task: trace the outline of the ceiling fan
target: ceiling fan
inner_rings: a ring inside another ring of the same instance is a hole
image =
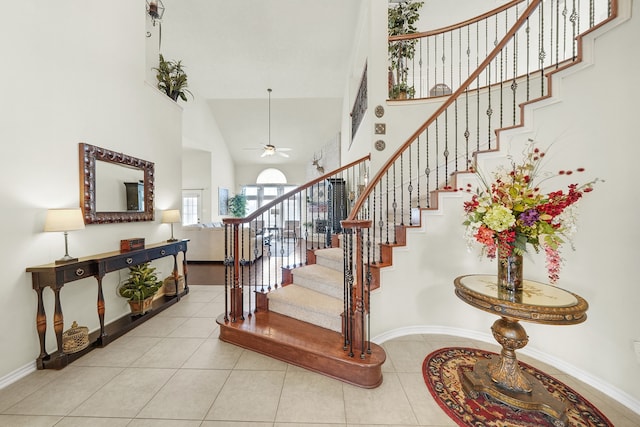
[[[269,118],[268,123],[269,123],[268,144],[259,146],[261,148],[245,148],[245,150],[264,150],[260,156],[261,157],[268,157],[277,155],[287,158],[291,157],[285,152],[293,150],[290,148],[276,148],[276,146],[271,143],[271,95],[272,89],[270,88],[266,90],[268,90],[269,98],[269,106],[268,110],[269,114]]]

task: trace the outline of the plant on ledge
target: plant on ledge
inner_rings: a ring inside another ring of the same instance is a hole
[[[408,63],[414,56],[417,39],[390,42],[388,48],[390,64],[389,71],[389,97],[392,99],[403,99],[412,98],[415,94],[415,89],[407,83],[409,70]],[[388,8],[388,30],[389,36],[393,36],[416,33],[417,29],[414,24],[419,20],[419,10],[422,6],[424,2],[414,2],[408,0],[401,1],[394,6]]]
[[[157,68],[152,69],[156,71],[157,87],[164,92],[172,99],[177,102],[178,98],[186,102],[187,100],[186,94],[189,93],[193,98],[193,94],[187,89],[187,76],[180,61],[165,60],[162,54],[159,55],[159,64]]]
[[[129,267],[129,277],[125,282],[121,284],[118,290],[119,295],[128,299],[133,314],[143,314],[151,308],[151,304],[153,297],[158,291],[163,283],[157,276],[155,272],[155,267],[151,267],[149,262],[138,265]]]
[[[389,95],[390,99],[410,99],[414,98],[415,93],[415,89],[413,86],[409,87],[406,83],[400,83],[402,84],[392,86],[391,90]]]
[[[536,147],[534,142],[530,140],[523,153],[523,162],[519,164],[512,163],[511,168],[499,168],[493,175],[495,181],[489,182],[476,168],[472,169],[479,179],[481,186],[472,197],[470,201],[464,203],[466,234],[469,243],[479,243],[483,245],[482,250],[489,258],[497,258],[500,263],[512,255],[522,256],[526,251],[527,244],[531,245],[537,253],[543,247],[546,256],[548,276],[552,284],[558,280],[561,261],[559,249],[576,229],[576,217],[573,211],[574,205],[584,194],[592,191],[597,178],[582,185],[574,184],[568,185],[566,194],[562,189],[545,194],[541,192],[540,184],[549,179],[560,176],[569,176],[576,172],[584,172],[583,168],[542,174],[540,168],[546,153]]]

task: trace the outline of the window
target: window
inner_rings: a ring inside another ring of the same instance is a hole
[[[285,175],[280,170],[273,168],[269,168],[264,170],[259,174],[255,185],[249,185],[243,186],[243,192],[247,197],[247,215],[254,211],[297,187],[293,185],[287,185],[287,180]],[[299,210],[300,204],[296,202],[299,196],[294,201],[290,201],[281,206],[271,214],[277,216],[274,220],[291,219],[299,219],[300,215]],[[282,207],[283,213],[279,212]]]
[[[247,196],[247,205],[248,209],[247,214],[254,212],[258,208],[263,206],[297,187],[289,185],[261,185],[248,185],[243,187],[244,194]],[[286,201],[282,207],[285,217],[293,219],[299,219],[299,203],[296,202],[299,198],[299,194],[294,200]]]
[[[201,213],[201,208],[202,190],[183,190],[182,201],[182,225],[191,225],[200,223]]]

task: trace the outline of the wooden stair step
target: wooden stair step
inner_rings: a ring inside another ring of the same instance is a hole
[[[257,312],[250,316],[245,312],[245,319],[234,322],[224,320],[224,315],[220,315],[217,319],[220,329],[219,339],[224,341],[345,382],[364,388],[374,388],[382,384],[382,366],[386,358],[385,350],[371,342],[371,352],[361,359],[359,350],[354,350],[355,356],[349,357],[349,351],[342,348],[343,339],[340,333],[272,312]]]

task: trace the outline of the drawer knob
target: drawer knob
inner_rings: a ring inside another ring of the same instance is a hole
[[[84,269],[80,268],[78,268],[75,273],[77,277],[78,276],[83,276],[85,273]]]
[[[160,254],[164,256],[166,253],[166,252],[163,248],[163,251],[162,249]]]
[[[132,258],[126,258],[126,263],[128,264],[132,264],[133,260]]]

